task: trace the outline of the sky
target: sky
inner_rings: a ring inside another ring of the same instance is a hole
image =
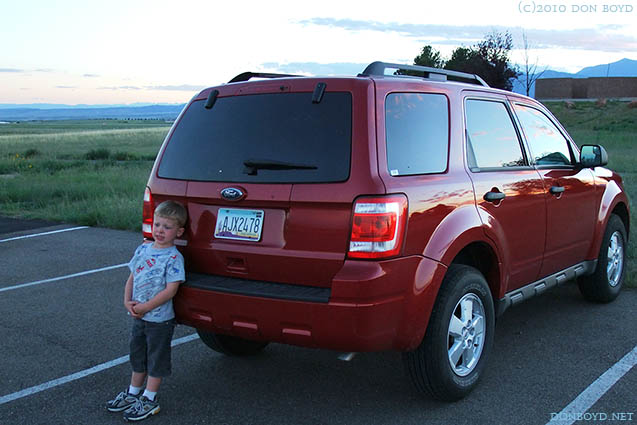
[[[614,62],[623,58],[637,59],[637,0],[548,0],[544,3],[535,0],[469,1],[384,0],[254,1],[152,0],[0,0],[0,104],[52,103],[73,105],[84,104],[186,103],[202,88],[224,83],[243,71],[259,71],[324,75],[355,75],[375,60],[411,64],[424,45],[431,45],[447,58],[456,47],[474,45],[492,31],[511,32],[515,47],[509,56],[513,63],[523,63],[522,34],[526,34],[530,47],[527,51],[531,62],[554,70],[576,72],[584,67]]]

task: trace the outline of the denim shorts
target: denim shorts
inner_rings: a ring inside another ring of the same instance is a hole
[[[172,320],[157,323],[145,321],[140,319],[133,319],[130,343],[130,361],[133,371],[139,373],[148,373],[149,376],[156,377],[165,377],[171,375],[171,343],[176,321]]]

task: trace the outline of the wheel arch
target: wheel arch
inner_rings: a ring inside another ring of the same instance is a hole
[[[414,300],[413,305],[417,306],[405,312],[405,332],[406,337],[402,338],[400,344],[396,345],[397,349],[407,351],[415,349],[421,342],[426,330],[432,312],[438,300],[441,285],[449,272],[449,267],[453,264],[465,265],[473,267],[483,275],[489,287],[494,304],[497,305],[504,280],[502,262],[497,248],[491,239],[486,235],[483,223],[474,205],[467,205],[457,209],[443,219],[431,236],[422,254],[425,258],[441,265],[431,283],[427,285],[425,291],[413,291],[420,300]],[[413,329],[416,318],[424,318],[423,323],[418,323],[417,330]]]
[[[484,241],[476,241],[467,245],[459,251],[451,263],[454,264],[460,264],[470,266],[478,270],[483,275],[489,286],[495,304],[500,297],[501,286],[501,269],[497,254],[493,247]]]
[[[612,214],[619,216],[623,223],[626,230],[626,236],[629,240],[630,230],[630,214],[626,204],[623,202],[618,202],[612,210]]]
[[[501,254],[491,238],[487,234],[483,222],[475,205],[467,205],[448,215],[438,226],[432,235],[423,253],[424,256],[440,262],[447,267],[454,263],[472,266],[481,272],[487,281],[495,302],[503,295],[502,291],[505,281],[502,263],[507,260],[506,253],[501,253],[506,257],[501,259]],[[496,235],[502,234],[502,229],[495,222]],[[506,243],[505,238],[501,242]]]
[[[612,180],[605,185],[605,189],[598,210],[595,228],[594,237],[587,255],[587,259],[597,259],[605,230],[612,214],[616,214],[623,222],[626,232],[627,239],[629,238],[630,230],[630,214],[628,200],[624,192],[616,182]]]

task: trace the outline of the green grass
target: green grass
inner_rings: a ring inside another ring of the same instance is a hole
[[[154,159],[171,124],[158,121],[142,121],[90,120],[86,121],[57,121],[0,125],[0,214],[13,217],[45,219],[94,226],[131,230],[139,230],[141,219],[141,199]]]
[[[16,124],[6,124],[0,125],[0,135],[31,134],[39,134],[62,133],[83,131],[112,130],[116,129],[129,130],[155,128],[162,128],[171,125],[161,120],[62,120],[60,121],[39,121],[23,122]]]
[[[155,157],[171,124],[160,121],[87,120],[36,122],[0,125],[0,214],[13,217],[45,219],[94,226],[139,231],[143,191]],[[637,144],[637,109],[629,109],[624,102],[609,102],[602,108],[591,102],[577,102],[571,110],[562,102],[548,102],[547,107],[555,114],[578,144],[602,144],[609,152],[609,168],[621,173],[630,201],[637,199],[637,165],[635,151]],[[632,236],[628,248],[627,282],[630,286],[637,287],[637,267],[634,260],[637,252],[637,243]],[[631,201],[631,223],[636,224],[637,213]]]

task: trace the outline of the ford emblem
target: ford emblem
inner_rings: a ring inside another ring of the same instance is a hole
[[[221,191],[221,195],[225,200],[232,201],[237,201],[242,199],[246,196],[243,190],[242,190],[238,188],[231,187],[227,187],[229,188],[225,188]]]

